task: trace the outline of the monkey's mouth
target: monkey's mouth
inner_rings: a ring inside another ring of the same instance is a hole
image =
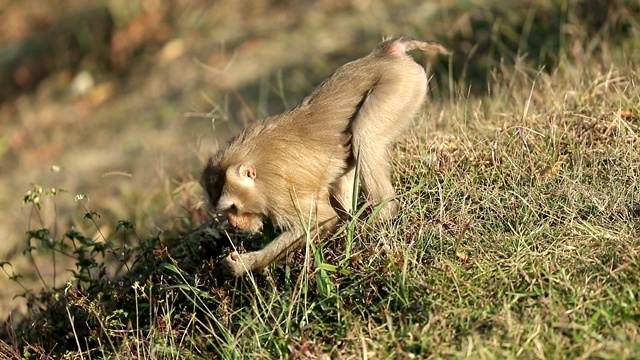
[[[227,221],[230,226],[235,230],[253,234],[261,232],[263,228],[263,220],[261,216],[255,214],[249,213],[241,214],[229,212],[227,215]]]
[[[263,225],[262,224],[252,225],[252,227],[234,226],[233,224],[229,223],[229,224],[234,230],[252,235],[254,234],[261,233],[263,229]]]

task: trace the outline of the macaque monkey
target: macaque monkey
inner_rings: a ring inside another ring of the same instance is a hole
[[[237,229],[250,232],[260,232],[264,220],[268,219],[283,232],[262,250],[240,254],[234,251],[220,262],[224,273],[230,277],[240,277],[248,271],[261,269],[303,246],[307,238],[327,238],[336,228],[340,217],[351,212],[356,166],[365,201],[369,205],[380,206],[379,219],[391,219],[398,211],[398,202],[394,200],[395,193],[391,182],[388,150],[402,130],[410,123],[424,103],[428,81],[424,69],[405,53],[413,49],[430,50],[443,54],[451,53],[439,43],[396,36],[384,41],[368,55],[343,66],[321,84],[294,109],[250,125],[226,148],[209,160],[200,179],[209,204],[216,211],[225,213],[230,225]]]

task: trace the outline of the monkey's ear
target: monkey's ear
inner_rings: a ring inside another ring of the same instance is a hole
[[[257,174],[256,169],[254,165],[247,163],[246,163],[239,165],[238,174],[242,180],[253,180],[256,178]]]

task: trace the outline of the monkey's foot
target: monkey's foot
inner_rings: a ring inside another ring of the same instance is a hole
[[[234,251],[230,253],[227,257],[222,260],[219,265],[224,276],[231,278],[235,278],[243,276],[247,271],[247,267],[250,265],[242,263],[241,255]]]
[[[381,210],[379,214],[380,218],[384,220],[389,220],[394,218],[398,213],[400,208],[400,203],[396,200],[390,200]]]
[[[372,207],[371,212],[376,214],[376,218],[373,219],[377,223],[383,223],[387,221],[391,221],[395,217],[399,211],[400,207],[398,200],[390,200],[385,204],[380,207],[380,205],[374,206]]]

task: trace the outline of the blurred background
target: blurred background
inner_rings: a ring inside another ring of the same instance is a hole
[[[493,0],[447,0],[425,1],[401,0],[246,0],[222,1],[102,0],[0,0],[0,260],[12,261],[8,273],[33,269],[21,252],[27,245],[26,230],[47,227],[92,229],[84,218],[87,209],[98,212],[101,230],[108,237],[117,219],[133,220],[141,237],[155,236],[180,224],[186,213],[192,212],[200,192],[197,180],[204,160],[247,123],[292,107],[341,64],[367,54],[384,36],[403,35],[439,41],[456,52],[452,58],[428,59],[428,55],[416,54],[416,60],[427,65],[434,75],[429,92],[436,102],[456,101],[472,96],[490,96],[494,68],[524,61],[550,74],[560,61],[584,61],[603,41],[627,47],[636,30],[639,1],[595,0],[525,0],[508,2]],[[42,217],[21,201],[34,184],[68,191],[54,197],[42,197]],[[0,273],[0,315],[3,319],[20,304],[11,298],[21,291]],[[47,259],[37,259],[45,279],[56,271],[47,268]],[[558,56],[560,48],[569,48],[569,59]],[[85,194],[89,201],[75,202],[76,194]],[[65,281],[58,276],[56,287]]]

